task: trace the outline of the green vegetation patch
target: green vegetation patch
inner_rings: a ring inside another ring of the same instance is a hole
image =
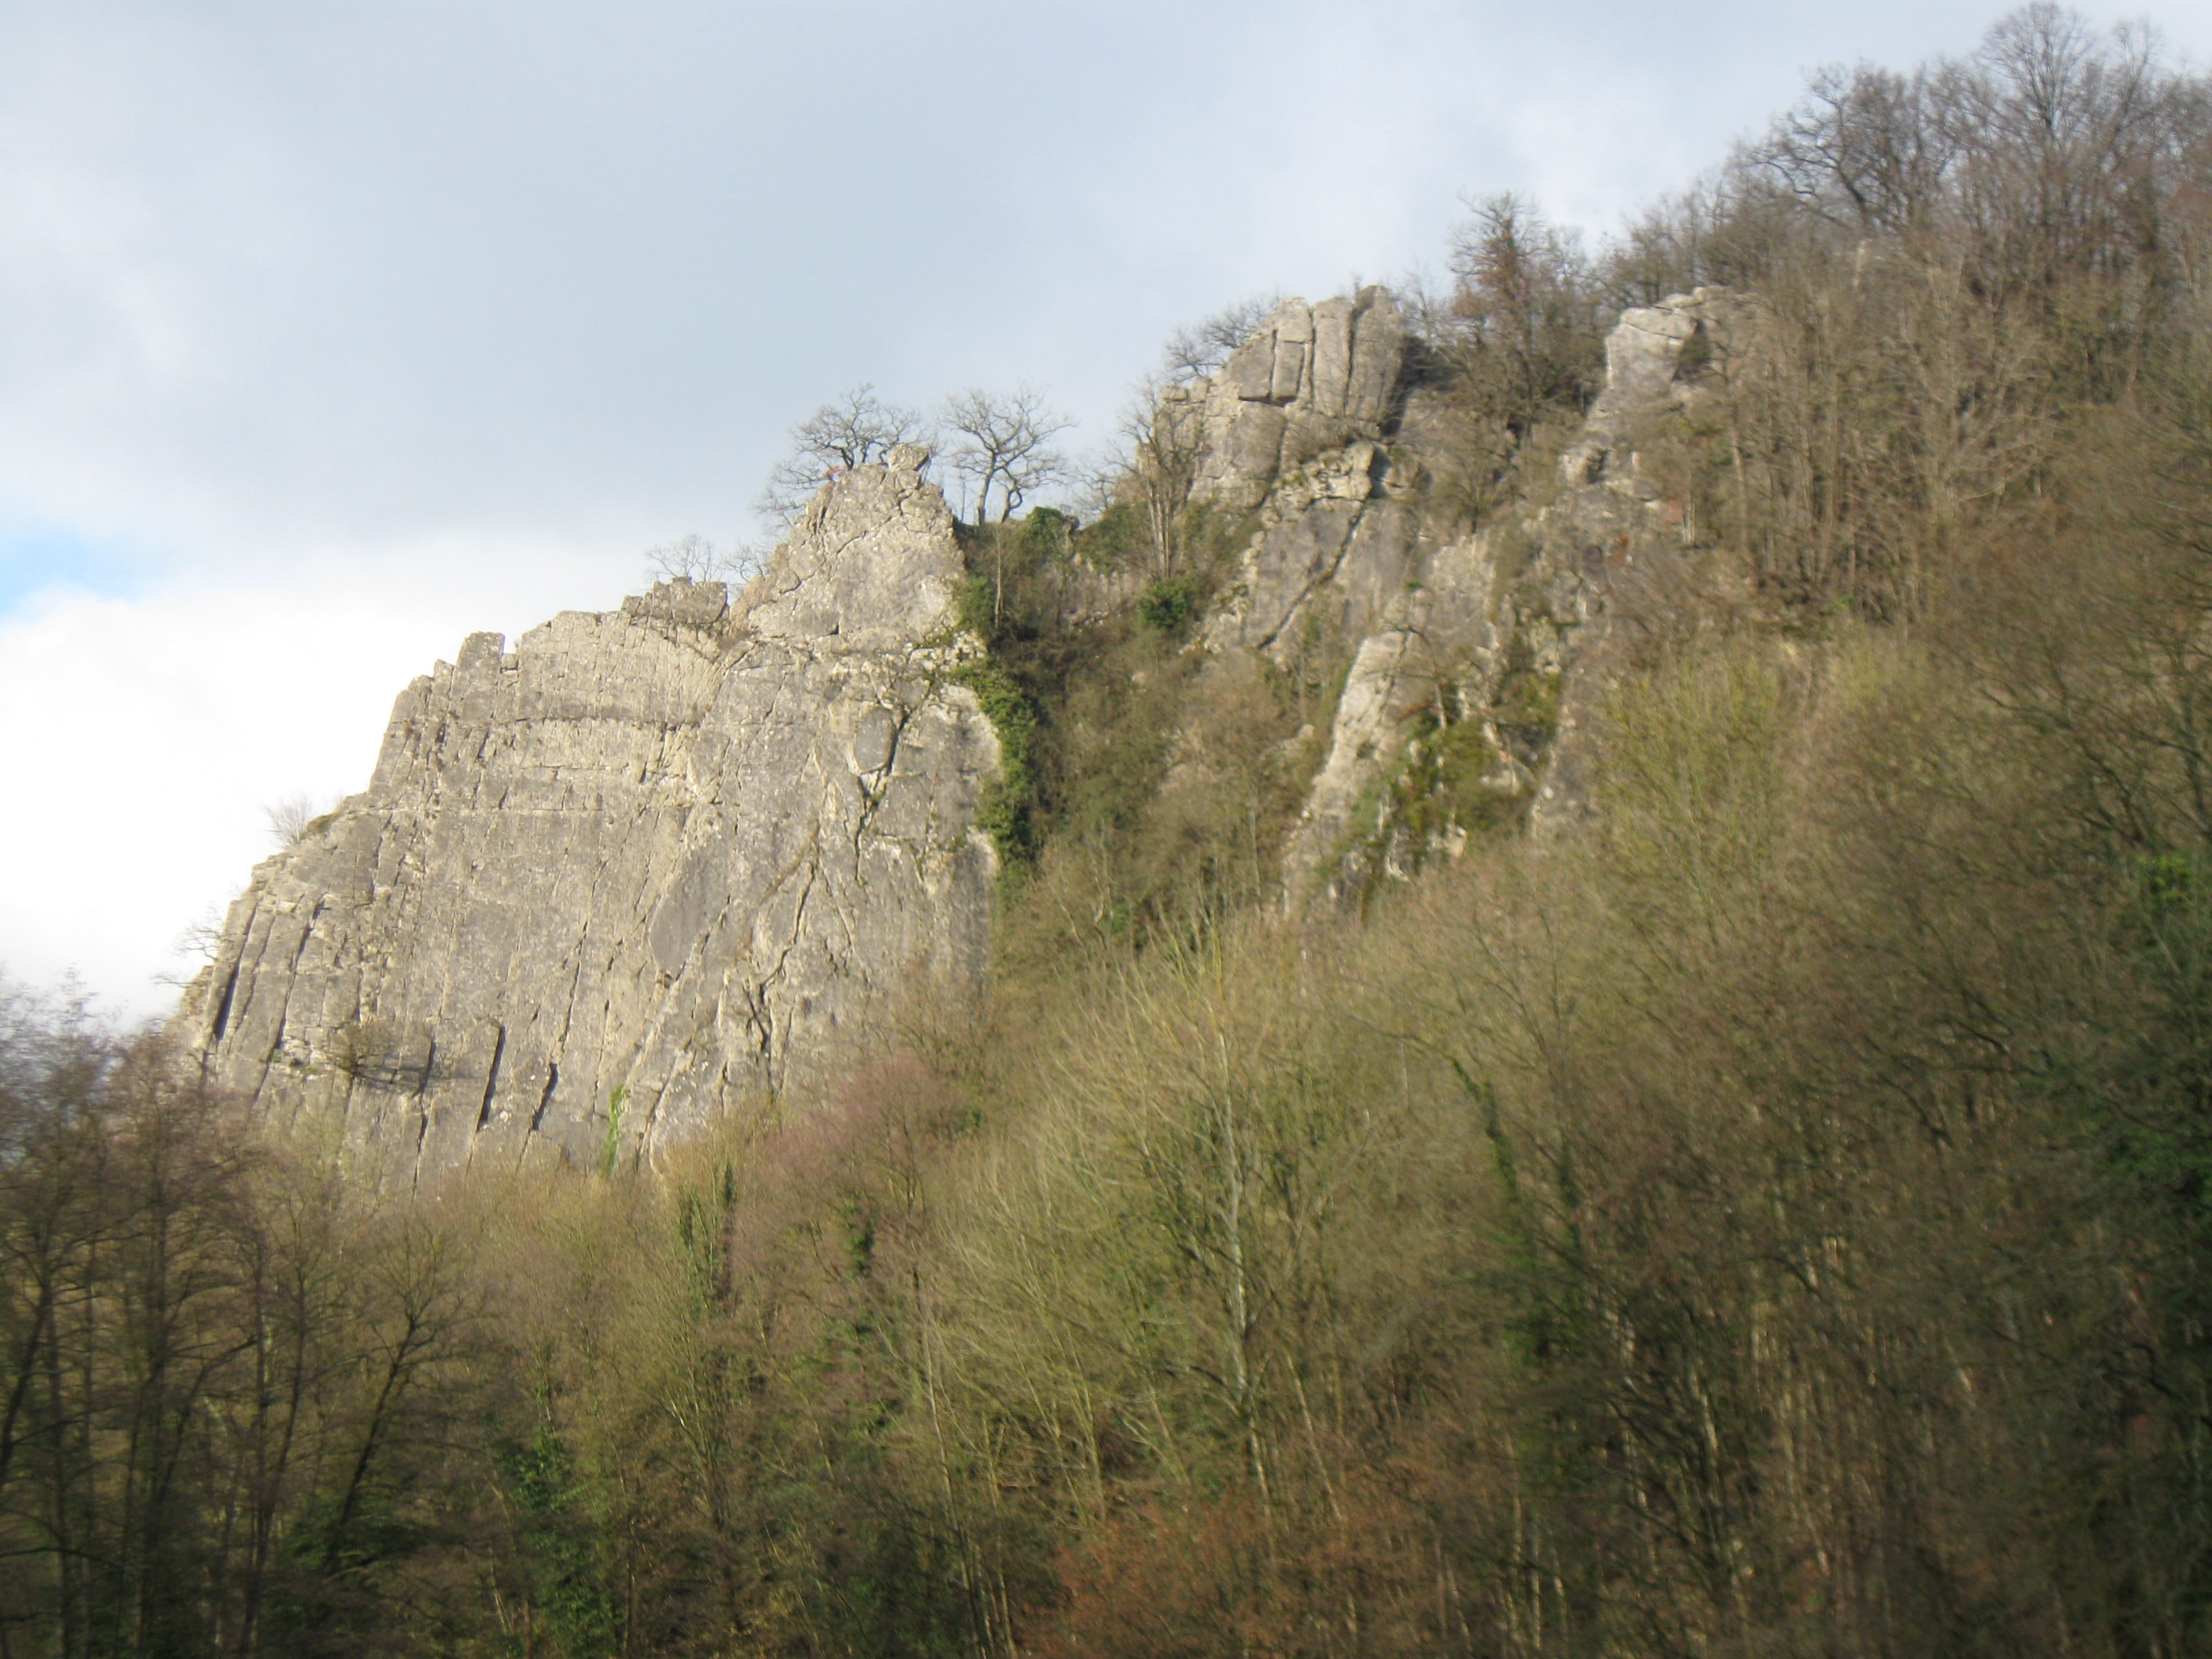
[[[978,823],[992,840],[1006,871],[1027,863],[1035,856],[1036,776],[1032,763],[1033,744],[1038,725],[1036,711],[1025,692],[999,662],[986,657],[963,664],[951,672],[951,681],[970,690],[993,726],[1000,746],[1000,776],[986,786],[978,811]]]
[[[1547,754],[1559,730],[1563,679],[1558,669],[1530,667],[1509,676],[1492,708],[1491,719],[1501,738],[1525,763],[1534,764]]]
[[[1143,503],[1126,501],[1107,508],[1091,526],[1076,527],[1072,535],[1073,553],[1099,573],[1107,574],[1146,556],[1152,551],[1152,534],[1149,515]]]
[[[1200,595],[1198,582],[1189,576],[1168,579],[1152,584],[1139,594],[1137,603],[1139,617],[1148,627],[1163,635],[1178,635],[1187,629],[1199,608]]]
[[[1498,782],[1503,757],[1478,720],[1465,720],[1442,726],[1432,714],[1424,720],[1424,730],[1408,743],[1406,764],[1391,787],[1392,819],[1420,851],[1457,829],[1471,834],[1495,833],[1517,828],[1527,812],[1528,794],[1519,787],[1500,788]]]

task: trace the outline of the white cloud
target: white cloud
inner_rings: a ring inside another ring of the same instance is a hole
[[[159,1012],[173,994],[155,977],[185,965],[171,949],[186,924],[236,896],[253,863],[272,848],[263,807],[295,793],[331,799],[365,787],[395,695],[476,629],[502,626],[513,636],[568,603],[610,605],[636,573],[563,547],[486,547],[477,542],[465,551],[434,544],[409,549],[372,567],[346,560],[289,583],[237,587],[174,586],[127,599],[50,590],[0,623],[0,773],[13,805],[0,821],[0,961],[15,977],[48,981],[73,969],[112,1006],[135,1015]]]
[[[611,603],[638,574],[637,549],[689,532],[736,535],[786,429],[824,398],[863,379],[912,404],[967,385],[1043,380],[1095,443],[1171,327],[1254,292],[1320,292],[1439,263],[1461,193],[1519,189],[1595,233],[1706,164],[1792,96],[1808,64],[1967,51],[2003,7],[1984,0],[1865,0],[1847,9],[1728,0],[1664,12],[1626,0],[1119,0],[1118,4],[526,3],[526,0],[392,0],[368,8],[13,0],[0,27],[0,576],[44,594],[0,615],[0,961],[39,977],[74,962],[112,999],[150,1010],[167,943],[208,904],[233,895],[265,841],[264,802],[362,787],[393,695],[468,632]],[[2182,48],[2212,54],[2212,11],[2169,0],[2163,20]]]

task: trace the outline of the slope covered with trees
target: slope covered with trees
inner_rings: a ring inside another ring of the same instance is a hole
[[[1594,254],[1521,202],[1491,201],[1458,240],[1454,289],[1413,306],[1455,446],[1425,487],[1468,526],[1502,522],[1558,490],[1618,311],[1705,284],[1752,297],[1758,343],[1718,368],[1714,392],[1636,435],[1669,553],[1615,592],[1596,817],[1576,833],[1533,836],[1510,815],[1341,906],[1284,911],[1281,851],[1344,665],[1207,675],[1189,643],[1226,581],[1240,526],[1178,502],[1173,443],[1144,422],[1119,499],[1088,525],[1043,510],[965,531],[977,692],[1011,755],[990,821],[1005,860],[993,988],[980,1004],[915,993],[895,1045],[824,1098],[761,1100],[650,1173],[599,1164],[471,1179],[401,1204],[351,1186],[335,1152],[253,1122],[64,1008],[17,995],[0,1036],[0,1653],[1073,1655],[2190,1654],[2212,1630],[2212,90],[2137,40],[2034,7],[1956,64],[1826,73],[1763,141]],[[1444,782],[1411,748],[1389,785],[1412,807]]]

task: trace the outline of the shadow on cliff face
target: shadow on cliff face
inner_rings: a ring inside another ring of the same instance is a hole
[[[422,1096],[437,1085],[458,1082],[462,1073],[448,1055],[441,1059],[434,1035],[427,1026],[410,1036],[391,1022],[372,1021],[342,1027],[333,1033],[323,1059],[329,1070],[356,1087],[403,1096]]]

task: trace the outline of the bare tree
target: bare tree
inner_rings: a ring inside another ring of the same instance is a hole
[[[1455,233],[1451,266],[1458,283],[1452,307],[1462,322],[1458,364],[1471,392],[1518,441],[1549,411],[1578,409],[1594,392],[1603,357],[1596,289],[1577,236],[1551,223],[1530,204],[1507,192],[1474,202],[1474,218]]]
[[[723,582],[739,585],[757,571],[763,561],[759,548],[737,541],[726,549],[719,549],[706,538],[695,533],[645,550],[648,577],[658,581]]]
[[[1067,462],[1052,442],[1074,422],[1047,407],[1043,389],[1024,384],[1003,395],[972,389],[950,397],[943,409],[942,427],[955,440],[945,458],[953,469],[975,483],[974,519],[979,526],[987,521],[994,490],[997,492],[1001,521],[1011,519],[1029,495],[1069,476]]]
[[[1210,375],[1224,366],[1229,356],[1250,337],[1259,323],[1280,303],[1279,295],[1254,296],[1233,303],[1196,323],[1177,330],[1164,347],[1164,368],[1166,381],[1172,385]]]
[[[1156,576],[1164,579],[1176,574],[1176,523],[1194,484],[1203,433],[1202,405],[1180,394],[1168,395],[1176,383],[1148,377],[1138,388],[1122,417],[1121,433],[1128,457],[1121,476],[1146,510]],[[1176,355],[1172,343],[1169,354],[1171,365]]]
[[[292,794],[263,807],[264,813],[270,830],[280,847],[289,848],[299,842],[316,819],[331,811],[331,805],[303,793]]]
[[[2204,94],[2166,67],[2154,34],[2125,26],[2101,35],[2075,13],[2034,3],[2002,19],[1960,74],[1947,116],[1960,131],[1959,211],[1975,241],[1988,280],[2033,291],[2052,292],[2063,279],[2090,276],[2101,282],[2158,269],[2170,231],[2152,204],[2197,185],[2208,135]]]
[[[1082,523],[1092,523],[1121,500],[1131,465],[1123,441],[1110,441],[1070,461],[1066,485],[1066,507],[1073,517]],[[1126,434],[1117,430],[1117,438],[1126,438]]]
[[[1279,295],[1249,296],[1173,333],[1164,347],[1160,367],[1138,383],[1118,424],[1116,453],[1086,467],[1081,476],[1090,516],[1096,517],[1117,501],[1139,501],[1146,508],[1156,574],[1171,576],[1176,564],[1176,523],[1194,485],[1203,434],[1202,407],[1182,389],[1217,372],[1280,302]]]
[[[210,903],[177,935],[171,946],[170,954],[179,960],[180,967],[152,975],[155,982],[182,988],[216,957],[220,945],[225,914],[221,903]]]
[[[1923,226],[1936,207],[1959,156],[1961,137],[1943,118],[1942,104],[1950,94],[1949,77],[1923,70],[1908,76],[1863,64],[1849,70],[1832,65],[1813,75],[1806,99],[1777,123],[1766,138],[1743,153],[1749,168],[1773,181],[1819,218],[1856,232],[1899,234]]]
[[[872,384],[864,382],[823,405],[792,430],[793,451],[774,466],[758,503],[759,513],[781,526],[787,526],[826,479],[882,457],[896,446],[921,440],[924,430],[920,412],[879,400]]]

